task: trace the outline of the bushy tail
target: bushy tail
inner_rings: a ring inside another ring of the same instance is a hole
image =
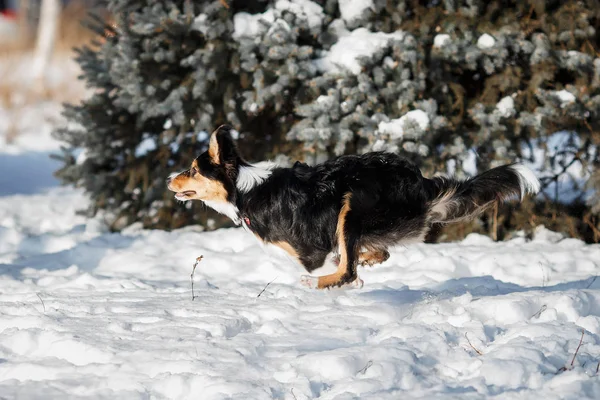
[[[497,201],[503,202],[515,198],[522,199],[528,193],[536,194],[540,188],[540,183],[531,170],[519,164],[512,164],[495,168],[469,179],[462,181],[453,178],[443,177],[435,177],[427,181],[430,197],[429,217],[431,222],[440,223],[448,223],[473,218]]]

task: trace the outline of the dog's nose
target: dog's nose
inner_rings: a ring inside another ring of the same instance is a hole
[[[167,186],[171,186],[170,185],[175,178],[181,174],[176,172],[171,174],[167,177],[166,182]]]

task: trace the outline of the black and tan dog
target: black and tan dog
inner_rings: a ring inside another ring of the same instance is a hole
[[[310,272],[322,266],[330,253],[338,251],[338,267],[335,273],[321,277],[303,276],[302,283],[310,287],[327,288],[349,284],[363,285],[357,274],[357,266],[383,262],[389,257],[388,247],[396,244],[423,241],[432,223],[448,223],[472,218],[497,201],[506,201],[513,198],[522,199],[526,193],[536,193],[539,189],[539,182],[531,171],[520,165],[508,165],[495,168],[464,181],[444,177],[424,178],[415,165],[395,154],[379,152],[341,157],[316,166],[310,166],[297,162],[292,168],[280,168],[268,163],[251,165],[241,158],[227,126],[221,126],[211,136],[208,150],[193,161],[189,170],[171,175],[168,180],[168,186],[178,200],[199,200],[252,232],[262,241],[282,248]]]

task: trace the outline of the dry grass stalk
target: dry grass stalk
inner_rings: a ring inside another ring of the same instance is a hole
[[[586,330],[582,329],[581,337],[578,345],[574,354],[571,362],[569,366],[566,366],[562,367],[557,371],[558,373],[573,369],[575,360],[578,353],[582,344],[585,331]]]
[[[268,283],[267,284],[257,296],[257,298],[261,296],[263,292],[267,289],[269,285],[277,279],[277,275],[273,280]]]
[[[197,257],[193,266],[193,270],[190,276],[191,278],[192,299],[192,302],[196,297],[194,293],[194,276],[195,270],[198,265],[202,260],[203,258],[202,254],[201,256]]]
[[[473,350],[479,355],[481,356],[484,354],[481,351],[474,347],[468,337],[467,332],[465,332],[465,338],[466,338],[468,343]]]

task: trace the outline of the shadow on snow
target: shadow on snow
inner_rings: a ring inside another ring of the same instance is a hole
[[[48,153],[42,152],[27,152],[29,153],[15,154],[0,153],[0,187],[0,196],[18,195],[25,195],[41,193],[48,189],[59,185],[59,181],[53,176],[53,172],[60,167],[60,162],[50,158]]]
[[[404,305],[417,302],[429,296],[433,296],[438,300],[444,300],[463,295],[468,293],[475,297],[501,296],[514,293],[534,291],[553,292],[564,291],[574,289],[596,289],[600,288],[600,280],[598,275],[574,281],[560,283],[549,286],[537,286],[525,287],[517,284],[504,282],[488,275],[477,277],[467,277],[451,279],[424,289],[410,289],[406,288],[402,289],[375,289],[371,291],[360,293],[359,296],[372,299],[378,302],[384,302],[390,304]]]

